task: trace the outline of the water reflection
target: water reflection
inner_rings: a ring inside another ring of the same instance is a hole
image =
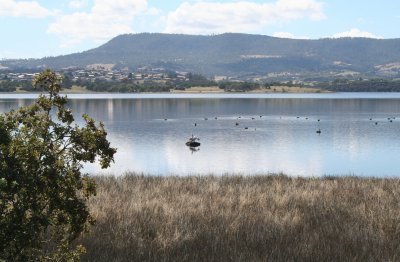
[[[226,173],[259,174],[282,172],[294,175],[345,175],[352,174],[373,176],[377,175],[396,176],[399,169],[400,143],[398,136],[400,129],[400,99],[373,99],[368,96],[364,99],[336,99],[304,98],[300,99],[291,97],[281,98],[238,98],[179,98],[113,99],[105,97],[101,99],[74,99],[69,102],[75,114],[81,115],[85,113],[105,123],[112,145],[118,148],[115,164],[106,173],[122,174],[127,171],[141,172],[151,174],[222,174]],[[4,112],[14,108],[32,103],[29,99],[0,100],[0,111]],[[201,146],[197,149],[191,149],[184,144],[191,134],[201,137]],[[92,165],[88,165],[85,170],[92,173],[105,172]],[[321,130],[321,134],[317,134],[316,130]]]
[[[192,154],[199,151],[201,149],[199,147],[195,148],[197,147],[188,147],[190,151]]]

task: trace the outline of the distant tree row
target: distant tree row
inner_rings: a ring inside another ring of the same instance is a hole
[[[168,77],[175,79],[168,81],[150,81],[140,82],[129,78],[123,81],[117,82],[76,82],[75,85],[85,86],[88,90],[100,92],[119,92],[123,93],[138,92],[168,92],[172,89],[184,89],[196,86],[215,86],[218,84],[214,81],[211,81],[202,75],[194,74],[189,73],[186,79],[179,79],[175,74]]]
[[[320,83],[319,87],[330,91],[341,92],[400,92],[400,80],[376,79],[365,80],[361,79],[355,80],[337,79],[329,83]]]
[[[125,93],[146,92],[169,92],[170,88],[174,88],[170,85],[161,83],[152,82],[148,83],[141,83],[141,84],[130,81],[124,82],[110,82],[112,83],[104,82],[89,82],[82,84],[89,90],[99,92],[116,92]]]
[[[259,83],[251,82],[220,82],[218,85],[220,89],[224,89],[226,91],[238,92],[242,92],[254,90],[260,88],[260,84]]]
[[[218,84],[214,81],[212,81],[208,79],[204,76],[199,74],[195,74],[189,73],[187,76],[188,81],[182,81],[176,80],[172,82],[176,85],[179,85],[190,88],[191,87],[202,87],[217,86]]]
[[[19,88],[23,90],[29,90],[33,89],[32,83],[27,81],[16,82],[14,81],[7,80],[3,81],[0,81],[0,92],[13,92],[17,90],[17,88]]]
[[[291,81],[287,82],[269,82],[262,84],[254,82],[223,81],[218,83],[208,79],[203,75],[189,73],[186,78],[181,78],[171,75],[172,80],[164,81],[147,81],[141,82],[129,78],[122,81],[109,82],[97,81],[93,82],[89,81],[81,81],[73,82],[70,75],[64,75],[61,84],[63,89],[69,89],[74,85],[86,87],[89,90],[97,92],[116,92],[125,93],[148,92],[168,92],[172,89],[179,89],[183,90],[192,87],[201,87],[216,86],[228,92],[243,92],[255,90],[262,87],[270,89],[276,86],[302,86],[302,84],[296,84]],[[356,80],[352,79],[339,79],[329,82],[321,82],[314,85],[319,88],[336,92],[400,92],[400,80],[384,79],[373,79],[365,80],[360,78]],[[33,88],[31,81],[12,81],[7,79],[0,81],[0,92],[13,92],[17,90],[30,91],[44,91]]]

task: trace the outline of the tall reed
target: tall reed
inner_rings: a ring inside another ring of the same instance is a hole
[[[283,176],[208,176],[164,177],[129,174],[122,177],[96,177],[98,195],[89,202],[90,208],[98,223],[81,240],[89,252],[83,257],[83,261],[400,261],[400,179],[382,179],[347,177],[339,178],[294,178]]]

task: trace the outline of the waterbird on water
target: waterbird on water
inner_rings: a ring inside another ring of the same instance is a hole
[[[321,134],[321,130],[319,128],[316,132],[317,134]]]

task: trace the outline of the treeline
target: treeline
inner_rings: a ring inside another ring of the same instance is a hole
[[[222,89],[229,92],[240,92],[251,91],[260,88],[260,84],[259,83],[251,82],[220,82],[218,85],[220,89]]]
[[[30,92],[39,91],[44,91],[44,89],[39,87],[36,87],[36,88],[33,86],[31,81],[13,81],[7,80],[5,81],[0,81],[0,92],[14,92],[18,90]]]
[[[92,82],[82,83],[81,85],[86,87],[89,90],[99,92],[116,92],[125,93],[146,92],[169,92],[170,89],[173,88],[172,86],[167,84],[154,82],[142,83],[137,83],[130,81],[124,82]]]
[[[332,82],[328,83],[322,83],[317,86],[330,91],[339,92],[400,92],[400,80],[376,79],[365,80],[361,79],[355,80],[341,79],[337,79]]]
[[[150,80],[140,81],[129,78],[121,81],[108,82],[100,81],[90,82],[92,81],[81,81],[73,82],[70,76],[64,74],[61,85],[63,89],[69,89],[74,85],[85,87],[89,90],[97,92],[114,92],[127,93],[150,92],[168,92],[173,89],[182,90],[192,87],[202,87],[217,86],[227,92],[245,92],[263,88],[270,89],[274,89],[274,86],[303,86],[303,84],[295,83],[291,81],[287,82],[270,82],[264,83],[250,82],[228,81],[216,82],[208,79],[204,76],[197,74],[189,74],[184,78],[180,78],[174,73],[170,73],[167,78],[173,80]],[[331,82],[322,82],[312,85],[321,89],[336,92],[400,92],[400,80],[384,79],[373,79],[365,80],[360,78],[356,80],[350,79],[337,79]],[[12,81],[7,79],[0,81],[0,92],[13,92],[19,90],[31,92],[36,91],[44,91],[33,88],[31,81]]]
[[[176,81],[159,82],[153,81],[140,83],[137,81],[126,80],[121,82],[95,82],[77,83],[77,85],[84,86],[89,90],[100,92],[119,92],[123,93],[136,92],[167,92],[172,89],[180,90],[184,90],[191,87],[202,87],[217,86],[227,92],[245,92],[259,89],[263,87],[269,89],[273,88],[275,86],[294,86],[292,82],[286,83],[273,82],[262,84],[254,82],[236,82],[226,81],[217,83],[217,82],[209,80],[203,76],[199,75],[193,75],[193,77],[189,77],[188,80],[183,81],[175,80]]]
[[[74,85],[85,87],[89,90],[97,92],[116,92],[125,93],[148,92],[168,92],[172,89],[184,90],[191,87],[203,87],[216,86],[228,92],[243,92],[250,91],[264,87],[268,89],[274,86],[278,86],[282,85],[291,86],[291,83],[285,84],[277,82],[263,84],[252,82],[234,82],[226,81],[217,83],[217,82],[210,80],[201,75],[189,74],[187,79],[176,79],[172,81],[148,81],[140,82],[132,79],[128,79],[118,82],[109,82],[97,81],[93,82],[89,81],[82,81],[72,82],[68,76],[64,76],[62,82],[62,89],[69,89]],[[21,90],[30,92],[37,91],[41,91],[43,90],[34,89],[30,81],[23,81],[19,82],[7,80],[0,82],[0,92],[14,92],[18,88]]]
[[[303,86],[303,84],[296,84],[291,81],[283,83],[281,82],[268,82],[261,84],[262,83],[252,82],[237,82],[225,81],[218,84],[219,88],[224,90],[228,92],[243,92],[250,91],[262,88],[271,89],[275,90],[274,89],[274,87],[279,86],[291,87],[298,86]]]
[[[186,88],[195,87],[202,87],[217,86],[217,82],[207,79],[206,77],[202,75],[189,73],[187,77],[187,81],[179,81],[179,80],[174,82],[177,86],[181,86]]]
[[[13,92],[17,90],[17,88],[20,88],[22,90],[29,90],[33,89],[32,83],[28,81],[23,81],[19,82],[7,80],[3,80],[5,81],[0,81],[0,92]]]
[[[137,80],[127,79],[120,82],[78,82],[74,84],[81,86],[85,86],[89,90],[99,92],[118,92],[123,93],[146,92],[168,92],[172,89],[179,89],[183,90],[187,88],[198,86],[215,86],[218,84],[214,81],[208,80],[207,78],[201,75],[189,73],[186,79],[179,79],[175,73],[170,73],[168,77],[175,80],[165,81],[146,81],[142,82]]]
[[[374,79],[366,80],[360,79],[356,80],[342,79],[337,79],[331,82],[314,84],[315,87],[326,90],[336,92],[400,92],[400,80],[382,79]],[[276,86],[286,86],[288,87],[299,86],[301,87],[305,85],[301,84],[295,84],[290,81],[288,82],[269,82],[262,84],[257,83],[253,82],[221,82],[218,84],[219,88],[223,89],[226,91],[239,92],[243,92],[250,91],[258,89],[262,87],[268,89],[272,89]]]

